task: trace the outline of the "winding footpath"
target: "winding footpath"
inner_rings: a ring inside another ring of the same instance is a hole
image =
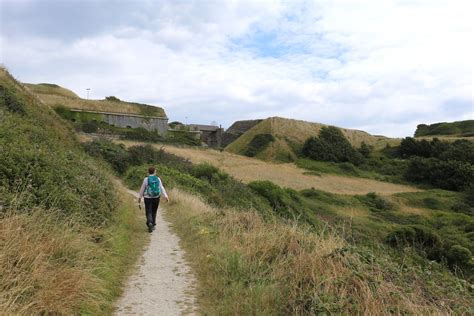
[[[118,300],[115,315],[195,315],[197,308],[194,292],[196,282],[189,266],[184,259],[184,251],[180,248],[179,239],[172,231],[169,224],[162,216],[163,210],[160,206],[157,216],[157,223],[156,230],[150,234],[150,241],[138,263],[135,273],[128,278],[122,297]],[[136,198],[137,192],[130,191]]]

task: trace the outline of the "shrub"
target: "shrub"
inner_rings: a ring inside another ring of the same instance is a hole
[[[455,265],[461,265],[465,264],[469,262],[472,256],[472,254],[470,250],[466,248],[459,245],[455,245],[451,247],[450,248],[446,253],[446,257],[449,263]]]
[[[200,163],[202,164],[195,165],[192,167],[191,172],[192,175],[197,178],[205,179],[210,182],[219,182],[223,180],[225,180],[229,177],[228,174],[219,171],[219,169],[212,165],[208,163]]]
[[[427,227],[420,225],[409,225],[399,227],[388,234],[386,238],[386,242],[390,244],[399,246],[402,245],[410,245],[419,247],[423,249],[431,250],[434,248],[439,248],[441,245],[441,239],[438,234],[433,231]]]
[[[426,197],[428,198],[424,198],[423,201],[424,206],[431,209],[440,209],[441,207],[441,203],[438,199],[430,197]]]
[[[114,170],[122,174],[125,172],[130,163],[129,156],[126,149],[124,145],[115,144],[109,141],[100,139],[97,139],[90,142],[84,144],[85,151],[89,154],[95,157],[99,157],[105,160],[110,163]]]
[[[358,199],[365,203],[367,205],[373,210],[393,210],[395,207],[395,205],[389,201],[382,197],[378,195],[374,192],[371,192],[364,196],[358,196]]]
[[[113,102],[119,102],[122,101],[118,98],[114,96],[107,96],[105,99],[105,100]]]
[[[369,158],[373,150],[373,146],[368,145],[364,142],[362,142],[360,148],[358,148],[359,153],[364,157],[367,158]]]
[[[322,128],[318,137],[312,137],[306,140],[303,146],[302,152],[304,156],[308,157],[315,160],[338,162],[350,162],[358,166],[363,160],[363,156],[358,151],[354,149],[350,143],[345,137],[341,130],[335,127],[330,126]]]
[[[405,178],[410,181],[417,183],[426,183],[443,189],[459,191],[468,188],[469,184],[474,183],[474,166],[469,163],[465,163],[460,161],[444,161],[434,158],[426,158],[416,157],[411,159],[409,166],[405,175]]]
[[[248,184],[249,187],[256,192],[266,199],[270,204],[273,209],[273,211],[283,217],[290,218],[292,214],[290,208],[291,202],[291,198],[286,191],[281,188],[273,183],[269,181],[255,181]]]
[[[344,163],[339,164],[339,168],[345,173],[351,174],[353,175],[357,175],[359,174],[355,167],[352,163],[348,162],[344,162]]]
[[[386,242],[390,244],[399,246],[401,245],[412,244],[416,238],[416,233],[414,229],[412,227],[408,226],[401,226],[388,234],[386,238]]]
[[[275,138],[270,134],[258,134],[254,136],[254,137],[250,142],[247,148],[244,153],[246,156],[253,157],[257,155],[259,153],[266,149],[266,148],[271,142],[275,141]]]
[[[138,127],[138,128],[127,129],[122,131],[120,134],[122,139],[136,140],[143,141],[147,141],[154,142],[163,141],[164,139],[158,132],[154,131],[149,131],[142,127]]]
[[[422,140],[418,140],[408,137],[401,141],[398,151],[398,155],[403,158],[409,158],[414,156],[428,158],[437,158],[446,161],[454,160],[474,164],[474,143],[467,140],[457,140],[451,143],[434,138],[432,141]]]
[[[1,85],[0,86],[0,106],[4,107],[11,112],[16,113],[21,115],[25,115],[26,113],[24,102],[14,91],[5,86]]]
[[[83,131],[86,133],[95,133],[97,132],[99,128],[99,124],[95,121],[84,121],[86,122],[82,122],[81,127],[82,131]]]

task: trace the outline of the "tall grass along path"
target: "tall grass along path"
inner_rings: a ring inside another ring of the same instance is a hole
[[[193,294],[196,282],[184,257],[184,253],[179,244],[179,238],[172,232],[168,222],[162,216],[161,206],[157,216],[157,224],[156,229],[151,235],[150,241],[143,254],[134,273],[129,277],[122,296],[118,302],[115,315],[191,315],[196,313],[196,302]],[[129,191],[134,197],[138,198],[138,193]]]

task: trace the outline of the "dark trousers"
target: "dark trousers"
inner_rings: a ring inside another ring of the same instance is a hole
[[[160,197],[156,197],[158,198],[144,198],[145,208],[145,216],[146,214],[147,225],[150,223],[155,226],[156,224],[156,216],[160,201]]]

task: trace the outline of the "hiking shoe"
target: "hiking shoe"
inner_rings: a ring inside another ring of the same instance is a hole
[[[146,225],[148,226],[148,232],[151,233],[154,229],[152,224],[150,223]]]

